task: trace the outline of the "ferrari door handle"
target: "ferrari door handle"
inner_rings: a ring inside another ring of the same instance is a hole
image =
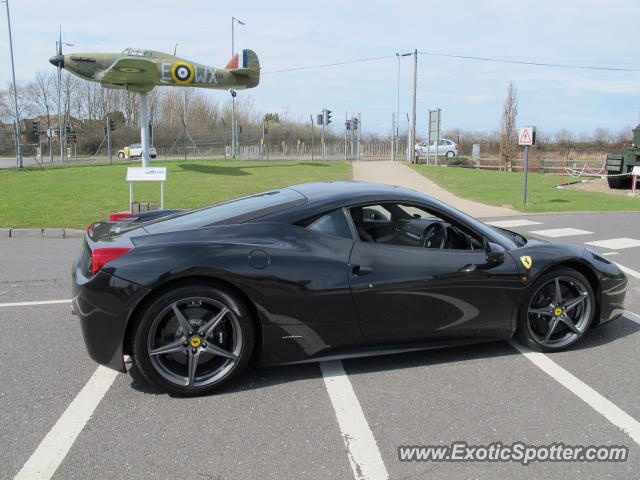
[[[352,268],[352,272],[354,276],[361,276],[369,274],[373,272],[373,268],[358,265],[354,265]]]

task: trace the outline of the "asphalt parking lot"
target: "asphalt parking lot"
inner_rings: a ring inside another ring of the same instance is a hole
[[[144,383],[134,367],[129,374],[112,374],[93,363],[86,354],[79,326],[70,311],[70,267],[79,250],[81,239],[0,239],[0,325],[5,334],[0,338],[0,413],[3,422],[0,432],[0,478],[62,478],[313,479],[393,478],[398,479],[455,478],[635,478],[640,470],[640,373],[640,229],[639,214],[576,214],[533,215],[486,220],[517,223],[507,227],[565,243],[586,244],[627,268],[630,283],[625,317],[592,331],[577,347],[563,353],[531,355],[504,341],[441,350],[335,362],[252,369],[220,394],[196,398],[173,398]],[[446,445],[461,440],[471,445],[508,444],[519,441],[533,445],[624,445],[630,449],[627,462],[579,463],[537,462],[527,466],[512,462],[399,462],[399,445]]]

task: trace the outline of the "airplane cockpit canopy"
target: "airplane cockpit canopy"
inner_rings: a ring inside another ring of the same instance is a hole
[[[149,50],[139,49],[130,47],[125,49],[122,53],[129,56],[146,57],[152,57],[153,55],[153,51]]]

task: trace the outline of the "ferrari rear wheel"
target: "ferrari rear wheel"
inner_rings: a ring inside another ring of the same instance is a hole
[[[173,393],[184,395],[197,395],[210,393],[243,371],[251,358],[254,342],[254,330],[248,309],[230,292],[224,289],[213,288],[203,285],[190,285],[177,288],[164,294],[151,303],[142,316],[136,331],[134,341],[134,358],[143,375],[151,382]]]
[[[578,341],[588,329],[592,322],[595,310],[595,296],[589,281],[578,271],[568,268],[558,268],[544,275],[533,285],[523,303],[519,313],[519,322],[517,334],[521,341],[532,348],[543,351],[556,351],[564,349]]]

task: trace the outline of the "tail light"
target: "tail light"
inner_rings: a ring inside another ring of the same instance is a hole
[[[106,248],[95,248],[92,253],[92,272],[94,276],[104,265],[113,260],[125,254],[131,250],[131,248],[121,247],[110,247]]]
[[[129,217],[133,216],[133,214],[128,212],[121,212],[117,213],[111,213],[108,218],[110,222],[112,222],[129,218]]]

